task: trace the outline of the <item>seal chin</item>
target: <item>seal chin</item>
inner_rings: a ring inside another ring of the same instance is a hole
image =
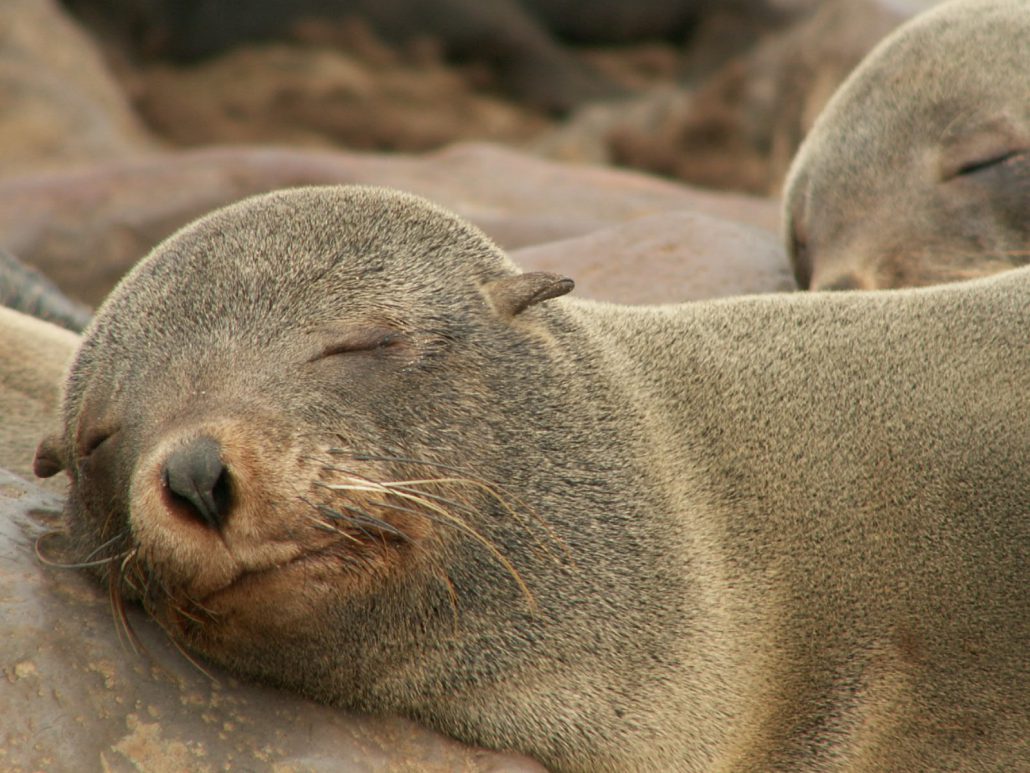
[[[326,550],[300,554],[283,564],[244,570],[229,583],[200,597],[166,596],[150,610],[169,636],[190,650],[223,665],[235,662],[240,651],[263,650],[263,642],[280,642],[294,639],[310,626],[310,621],[324,615],[324,607],[334,599],[354,592],[354,575],[342,569],[340,559]]]

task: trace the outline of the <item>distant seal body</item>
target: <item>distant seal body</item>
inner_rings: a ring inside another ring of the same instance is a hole
[[[959,285],[894,293],[765,296],[673,306],[625,307],[561,298],[572,282],[551,273],[522,273],[476,229],[421,199],[379,188],[303,188],[254,198],[211,214],[164,242],[114,289],[85,336],[67,380],[63,432],[42,444],[35,463],[41,475],[67,467],[72,484],[66,514],[73,539],[127,595],[139,598],[176,640],[242,673],[362,712],[402,714],[481,746],[524,751],[555,770],[806,770],[1013,769],[1024,763],[1030,722],[1028,561],[1030,542],[1029,273],[1022,271]]]
[[[79,344],[79,336],[58,326],[0,305],[0,428],[0,467],[24,475],[30,475],[33,468],[33,452],[43,436],[53,432],[59,423],[60,391],[65,370]]]
[[[799,285],[813,289],[862,289],[925,285],[972,277],[1030,263],[1030,53],[1030,3],[1026,0],[953,0],[921,15],[899,28],[870,53],[829,102],[795,157],[785,189],[785,233]]]

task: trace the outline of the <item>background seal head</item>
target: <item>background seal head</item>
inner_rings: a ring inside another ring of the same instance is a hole
[[[1030,263],[1030,55],[1030,6],[1023,0],[953,0],[916,17],[883,40],[842,85],[817,120],[795,157],[785,185],[784,235],[799,287],[813,289],[866,289],[925,285],[968,278]]]

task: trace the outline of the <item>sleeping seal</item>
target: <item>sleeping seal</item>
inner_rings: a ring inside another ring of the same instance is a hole
[[[770,295],[670,306],[628,307],[564,298],[573,282],[553,273],[521,273],[479,230],[422,199],[381,189],[332,187],[289,190],[250,199],[207,216],[163,242],[124,279],[100,308],[69,370],[62,432],[40,445],[37,473],[69,472],[68,526],[73,539],[125,596],[137,598],[181,644],[239,673],[360,711],[408,716],[468,742],[527,753],[554,770],[895,770],[1014,769],[1025,763],[1030,726],[1030,554],[1029,269],[957,285],[889,293]]]

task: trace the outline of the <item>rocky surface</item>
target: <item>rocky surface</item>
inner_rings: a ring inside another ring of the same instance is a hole
[[[736,194],[703,191],[630,172],[608,168],[556,163],[494,145],[466,144],[422,156],[388,156],[266,148],[223,147],[158,155],[68,172],[30,175],[0,180],[0,245],[49,276],[70,296],[96,306],[121,275],[161,239],[199,215],[247,195],[285,186],[304,184],[357,183],[392,186],[423,195],[468,217],[507,249],[577,236],[644,216],[670,212],[696,212],[752,225],[773,234],[779,219],[778,203]]]
[[[253,142],[370,150],[423,151],[468,138],[516,143],[526,141],[551,124],[541,113],[474,88],[475,73],[446,66],[431,48],[404,56],[372,40],[359,48],[364,57],[324,45],[308,47],[282,44],[257,45],[232,51],[211,61],[187,66],[151,63],[126,76],[137,96],[136,107],[154,131],[178,145]]]
[[[745,294],[792,291],[796,286],[780,242],[765,230],[697,212],[670,212],[640,218],[581,236],[520,249],[512,252],[512,258],[524,268],[562,273],[575,278],[577,296],[630,304],[676,303]]]
[[[74,332],[80,332],[88,323],[92,314],[91,309],[66,297],[50,279],[37,270],[24,264],[8,252],[0,249],[0,305],[58,325]]]
[[[110,42],[105,48],[127,93],[154,133],[178,145],[249,142],[370,150],[423,151],[466,140],[488,140],[520,145],[557,159],[632,166],[708,187],[777,194],[792,154],[830,93],[884,34],[937,0],[798,0],[794,2],[739,2],[709,6],[688,36],[660,37],[617,47],[566,47],[562,61],[578,60],[620,86],[626,99],[588,102],[565,122],[501,91],[489,64],[473,59],[457,63],[444,57],[447,47],[429,34],[385,43],[365,22],[295,24],[275,42],[255,42],[184,64],[152,58],[133,59],[122,46]]]
[[[818,113],[845,78],[884,35],[937,0],[827,0],[793,24],[767,33],[754,47],[728,60],[695,88],[669,87],[655,89],[625,105],[596,105],[585,107],[568,122],[534,141],[534,148],[555,158],[631,166],[702,186],[751,192],[760,195],[777,195],[790,161]]]

